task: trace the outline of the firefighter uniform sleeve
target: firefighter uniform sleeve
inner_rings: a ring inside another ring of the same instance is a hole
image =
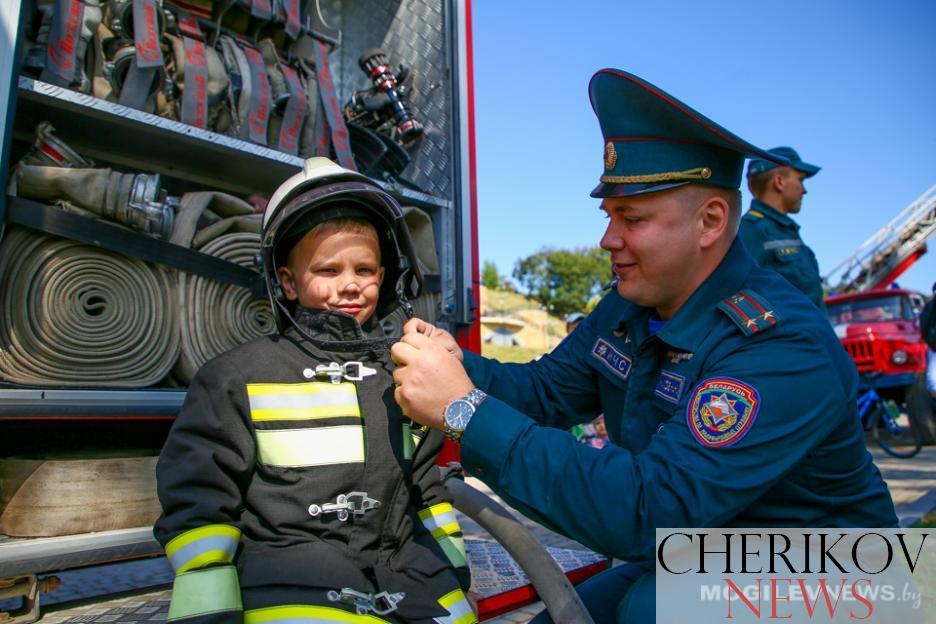
[[[157,492],[163,512],[153,529],[176,573],[168,620],[205,624],[242,623],[242,606],[237,572],[232,563],[240,538],[240,513],[243,497],[255,460],[255,451],[244,394],[244,385],[236,369],[218,358],[203,366],[191,383],[184,405],[168,437],[157,464]]]
[[[594,318],[587,318],[551,352],[532,362],[524,364],[502,363],[465,351],[464,360],[466,372],[477,387],[533,419],[539,424],[567,430],[575,425],[590,422],[601,414],[601,406],[595,389],[597,373],[587,364],[586,359],[596,335],[593,328]]]
[[[439,468],[435,463],[444,442],[444,436],[441,431],[421,429],[412,434],[415,447],[413,458],[413,473],[414,491],[412,497],[413,503],[418,510],[419,519],[439,545],[453,568],[462,590],[467,591],[471,581],[463,535],[450,495],[441,481]]]
[[[848,406],[854,399],[820,342],[793,337],[769,342],[762,336],[732,342],[730,348],[713,352],[692,391],[686,395],[639,455],[614,445],[598,450],[580,444],[561,431],[542,427],[509,404],[491,395],[477,410],[463,436],[461,454],[466,469],[489,484],[513,506],[534,516],[548,518],[560,531],[603,554],[632,561],[652,558],[656,527],[722,527],[793,470],[837,427],[857,427]],[[700,406],[715,401],[725,409],[720,414],[735,413],[735,424],[721,437],[708,436],[697,426]],[[636,409],[650,409],[653,393],[650,388],[646,406],[636,405]],[[815,500],[815,509],[828,508],[828,500]],[[805,513],[810,509],[793,509],[792,514]],[[860,444],[856,452],[868,452]]]

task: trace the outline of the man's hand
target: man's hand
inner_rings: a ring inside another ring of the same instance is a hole
[[[443,425],[443,412],[448,403],[467,394],[474,386],[459,360],[436,339],[415,331],[405,332],[402,340],[391,347],[391,355],[398,366],[393,375],[396,387],[394,398],[408,417],[421,424],[441,429]],[[437,330],[450,339],[450,335],[442,330]]]
[[[441,346],[447,351],[461,362],[463,361],[463,355],[461,349],[454,338],[450,333],[427,322],[417,318],[411,318],[403,325],[403,332],[404,336],[411,334],[420,334],[429,338],[435,343]]]

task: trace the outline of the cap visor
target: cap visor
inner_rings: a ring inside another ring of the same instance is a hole
[[[807,179],[808,178],[813,176],[821,170],[821,167],[804,162],[799,162],[795,164],[794,163],[793,168],[806,174]]]

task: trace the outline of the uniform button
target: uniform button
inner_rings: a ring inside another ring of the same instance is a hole
[[[311,379],[313,378],[315,374],[312,368],[305,368],[302,372],[303,377],[307,379]]]

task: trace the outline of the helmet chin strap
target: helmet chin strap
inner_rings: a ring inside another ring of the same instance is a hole
[[[404,293],[404,281],[408,275],[408,269],[400,275],[395,286],[395,293],[400,307],[403,311],[406,318],[410,319],[415,317],[415,312],[411,303]],[[289,310],[288,306],[283,303],[281,297],[273,295],[271,299],[294,328],[307,340],[311,342],[317,342],[296,320]]]

